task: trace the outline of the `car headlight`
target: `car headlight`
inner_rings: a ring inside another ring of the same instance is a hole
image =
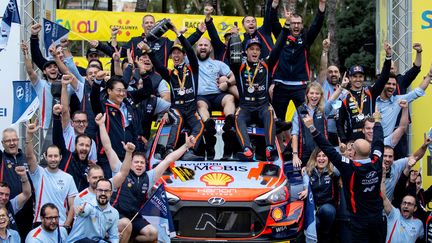
[[[175,196],[175,195],[170,193],[167,191],[166,190],[166,194],[168,201],[168,203],[172,205],[173,204],[175,204],[180,200],[179,197]]]
[[[287,180],[285,180],[281,185],[271,191],[264,194],[260,196],[255,199],[255,202],[260,205],[274,204],[282,202],[287,200],[288,198],[288,191],[286,186],[287,182]]]

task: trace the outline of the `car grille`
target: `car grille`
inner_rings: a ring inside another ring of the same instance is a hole
[[[174,216],[174,223],[178,236],[187,237],[218,238],[234,238],[253,237],[260,233],[263,229],[264,225],[255,212],[251,208],[231,207],[182,207]]]

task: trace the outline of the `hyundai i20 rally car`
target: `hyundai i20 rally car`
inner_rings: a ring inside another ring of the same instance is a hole
[[[211,160],[204,160],[205,154],[202,161],[175,161],[163,176],[160,182],[164,184],[177,236],[174,241],[186,242],[217,241],[271,242],[272,241],[287,242],[286,239],[295,239],[302,231],[304,206],[302,201],[298,200],[298,194],[303,188],[302,181],[300,173],[292,170],[292,166],[286,166],[281,158],[281,152],[278,146],[279,158],[272,162],[265,162],[265,147],[264,130],[256,127],[249,127],[249,134],[254,144],[256,155],[256,161],[252,162],[239,161],[232,158],[221,160],[223,152],[223,140],[221,135],[223,119],[218,118],[216,124],[217,131],[216,156]],[[152,146],[149,155],[149,163],[152,168],[160,161],[169,135],[170,125],[166,125],[162,122],[152,142]],[[183,136],[179,141],[185,141]],[[206,146],[203,140],[201,146]]]

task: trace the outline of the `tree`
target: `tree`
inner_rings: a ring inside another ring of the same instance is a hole
[[[375,48],[373,47],[375,42],[375,1],[351,0],[342,3],[336,15],[337,25],[336,37],[339,45],[339,57],[341,65],[348,68],[356,63],[365,67],[366,75],[370,77],[375,76]]]

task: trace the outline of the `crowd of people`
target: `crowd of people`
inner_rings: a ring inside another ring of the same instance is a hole
[[[412,45],[416,55],[413,67],[400,75],[392,59],[392,48],[388,43],[383,46],[386,56],[377,80],[366,86],[364,68],[360,65],[351,66],[342,76],[339,68],[327,60],[331,38],[323,40],[319,74],[316,80],[311,80],[308,52],[324,24],[326,1],[320,0],[314,19],[309,27],[303,26],[303,16],[285,11],[285,25],[281,25],[277,16],[280,0],[267,0],[263,25],[258,27],[254,16],[244,16],[242,23],[244,29],[241,58],[233,51],[241,30],[236,26],[227,31],[221,41],[212,19],[213,7],[207,4],[204,9],[205,19],[187,39],[183,34],[188,30],[169,23],[170,30],[176,34],[176,41],[163,37],[148,39],[156,21],[152,15],[145,15],[142,22],[143,34],[133,38],[121,47],[117,41],[118,28],[114,26],[110,42],[89,41],[90,48],[87,53],[88,67],[76,67],[69,42],[65,39],[49,48],[50,58],[44,57],[39,47],[40,23],[31,27],[30,48],[24,40],[21,45],[25,61],[25,69],[41,103],[39,116],[27,125],[24,149],[20,150],[17,132],[11,128],[3,130],[0,176],[0,241],[8,242],[157,242],[158,230],[142,217],[134,217],[148,198],[148,193],[174,160],[215,159],[216,124],[210,113],[220,109],[225,117],[222,132],[224,144],[223,160],[256,161],[256,153],[262,153],[269,162],[280,158],[302,171],[305,190],[298,194],[303,201],[311,189],[316,209],[317,239],[306,238],[306,242],[432,242],[432,213],[426,209],[432,198],[432,187],[423,190],[421,174],[414,167],[432,143],[432,138],[425,134],[423,145],[412,154],[408,154],[406,130],[410,122],[409,103],[423,96],[432,78],[432,67],[423,72],[424,78],[418,87],[408,88],[421,71],[422,44]],[[160,162],[152,169],[148,168],[146,155],[151,137],[151,123],[160,117],[170,126],[169,136]],[[248,128],[252,123],[264,128],[265,148],[257,147],[248,135]],[[45,136],[43,158],[37,158],[33,151],[33,136],[40,128]],[[110,72],[104,71],[100,59],[102,53],[112,58]],[[295,104],[296,110],[291,121],[284,120],[290,100]],[[190,130],[184,142],[179,141],[184,127]],[[44,74],[40,77],[34,70],[34,63]],[[199,149],[199,144],[205,144],[205,152]],[[173,68],[169,68],[168,61],[171,57]],[[210,39],[201,36],[207,31]]]

